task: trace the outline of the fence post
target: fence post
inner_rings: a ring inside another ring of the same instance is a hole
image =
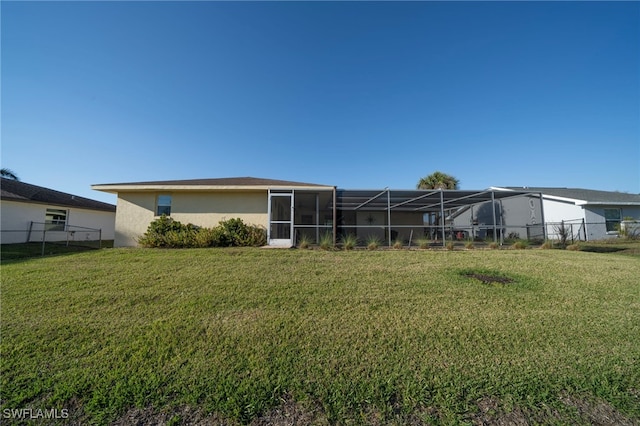
[[[41,252],[41,256],[44,256],[45,254],[45,249],[46,233],[46,229],[44,229],[43,232],[42,248]]]
[[[99,229],[99,249],[101,249],[101,243],[102,239],[101,234],[101,229]]]
[[[31,221],[30,224],[27,237],[26,243],[28,243],[30,240],[33,224],[35,222]]]
[[[571,233],[571,237],[572,245],[575,241],[574,240],[573,223],[571,223],[570,226]]]

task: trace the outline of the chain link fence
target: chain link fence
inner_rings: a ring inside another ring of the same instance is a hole
[[[63,251],[73,251],[73,249],[99,249],[103,247],[102,230],[92,228],[70,225],[42,222],[30,222],[29,228],[21,230],[2,230],[0,239],[3,253],[9,251],[23,251],[26,258],[30,255],[42,255],[57,253]]]

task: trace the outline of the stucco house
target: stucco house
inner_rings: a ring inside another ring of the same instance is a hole
[[[31,241],[63,241],[110,240],[114,239],[116,209],[114,205],[11,179],[2,178],[0,184],[0,192],[1,240],[2,244],[23,243]]]
[[[92,185],[94,190],[117,194],[116,227],[114,247],[137,246],[137,239],[143,234],[154,219],[164,214],[184,223],[190,223],[204,227],[215,227],[221,220],[239,218],[249,224],[262,226],[268,230],[270,245],[291,245],[294,221],[300,227],[309,227],[313,232],[332,231],[333,212],[326,207],[331,205],[336,187],[315,184],[249,177],[231,178],[156,181]]]
[[[330,234],[336,242],[342,235],[353,234],[363,241],[372,236],[390,244],[399,239],[408,243],[426,235],[441,242],[452,233],[443,219],[448,212],[469,204],[506,199],[520,195],[518,191],[508,192],[491,190],[475,191],[431,190],[364,190],[340,189],[335,186],[249,177],[179,180],[102,184],[91,186],[95,190],[117,194],[115,246],[136,246],[138,238],[145,232],[152,221],[165,213],[178,221],[205,227],[215,227],[221,220],[239,218],[249,224],[263,226],[267,231],[268,244],[276,246],[292,246],[304,235],[317,242],[322,235]],[[497,225],[487,225],[491,230],[490,234],[495,236]]]
[[[497,208],[496,220],[505,237],[510,235],[522,238],[558,238],[558,229],[561,224],[565,226],[575,240],[598,240],[618,237],[620,225],[624,218],[640,219],[640,195],[609,191],[603,191],[577,188],[521,187],[491,187],[497,191],[517,193],[528,192],[520,196],[500,202]],[[493,217],[482,204],[462,209],[454,214],[453,220],[456,227],[466,227],[474,223],[493,224]],[[512,216],[530,217],[527,225],[523,227],[505,225]],[[537,202],[542,198],[542,206]]]

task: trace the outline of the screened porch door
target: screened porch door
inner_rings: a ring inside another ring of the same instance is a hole
[[[290,192],[269,192],[269,222],[268,235],[269,245],[274,246],[284,246],[289,247],[293,245],[293,194]]]

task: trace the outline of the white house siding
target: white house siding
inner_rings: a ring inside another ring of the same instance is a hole
[[[578,235],[582,220],[585,219],[585,212],[583,207],[574,204],[574,202],[549,199],[545,198],[543,202],[547,236],[551,239],[559,239],[558,227],[561,222],[566,222],[566,226],[576,228],[571,230],[577,239],[580,236]],[[589,239],[593,239],[591,236]]]
[[[240,218],[247,224],[262,226],[266,227],[268,223],[267,212],[268,197],[266,192],[237,192],[233,193],[213,192],[204,193],[200,192],[182,192],[161,191],[157,192],[118,193],[115,240],[114,245],[118,247],[132,247],[137,246],[137,239],[146,232],[150,223],[157,218],[155,214],[157,196],[161,194],[171,195],[171,218],[184,223],[190,223],[204,227],[213,227],[218,225],[220,221],[233,218]]]
[[[604,209],[621,209],[621,219],[627,217],[640,218],[640,207],[624,207],[612,205],[613,206],[586,206],[584,207],[588,239],[593,240],[612,238],[618,238],[618,232],[606,232]]]
[[[46,209],[58,209],[67,211],[67,225],[74,227],[80,227],[98,229],[102,229],[102,240],[109,240],[114,239],[115,223],[115,213],[111,212],[73,208],[61,206],[3,200],[0,207],[1,213],[2,244],[22,243],[26,242],[29,235],[28,231],[32,222],[40,224],[45,222]],[[95,240],[99,239],[99,234],[92,232],[87,233],[77,230],[73,235],[69,235],[65,232],[49,232],[45,238],[49,241],[63,241],[69,238],[77,240],[84,240],[88,239]],[[30,241],[41,241],[43,225],[34,225]]]
[[[38,204],[0,200],[1,220],[1,230],[2,244],[24,243],[27,241],[28,231],[31,222],[44,222],[46,207],[42,205]]]

